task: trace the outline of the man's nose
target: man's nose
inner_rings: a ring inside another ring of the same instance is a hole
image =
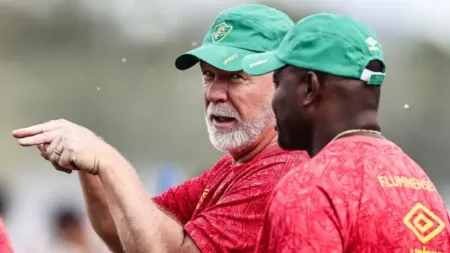
[[[224,82],[217,81],[210,85],[207,91],[206,96],[207,100],[213,103],[222,103],[227,101],[228,97],[228,86],[229,85]]]

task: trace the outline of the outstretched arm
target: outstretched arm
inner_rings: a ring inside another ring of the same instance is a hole
[[[197,246],[186,234],[182,226],[169,216],[159,209],[153,201],[149,201],[149,197],[142,186],[140,181],[132,167],[120,153],[89,130],[85,128],[65,120],[56,120],[14,131],[13,136],[19,139],[19,144],[23,146],[31,146],[48,145],[44,152],[49,161],[59,170],[70,173],[74,170],[81,170],[100,177],[104,189],[107,202],[119,236],[125,252],[133,253],[146,252],[199,252]]]

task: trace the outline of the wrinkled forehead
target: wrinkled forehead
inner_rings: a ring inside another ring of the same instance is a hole
[[[238,75],[238,77],[242,77],[242,80],[238,83],[245,84],[249,88],[253,89],[258,90],[262,93],[273,92],[273,73],[269,73],[261,76],[256,76],[250,75],[242,70],[234,71],[228,71],[219,69],[211,65],[204,61],[200,61],[200,68],[202,72],[210,71],[212,72],[221,79],[229,79],[230,83],[237,83],[231,78],[235,78],[233,75]]]
[[[255,76],[252,76],[246,73],[242,70],[234,71],[228,71],[217,68],[210,64],[204,61],[200,61],[200,67],[202,71],[208,71],[206,70],[213,72],[217,74],[231,75],[232,74],[238,74],[242,76],[246,77],[247,80],[251,80],[255,79]]]

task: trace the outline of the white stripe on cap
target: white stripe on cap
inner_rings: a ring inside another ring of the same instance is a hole
[[[366,69],[364,69],[362,73],[360,79],[363,81],[367,81],[365,82],[369,81],[372,75],[385,75],[385,73],[380,72],[376,72]]]

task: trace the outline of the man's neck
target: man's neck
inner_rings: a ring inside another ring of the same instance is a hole
[[[261,153],[268,148],[272,146],[277,143],[277,133],[273,130],[274,131],[270,131],[262,136],[256,141],[254,145],[251,146],[245,150],[241,152],[235,152],[237,153],[230,152],[230,154],[233,158],[233,165],[239,165],[247,162],[251,160],[256,156]]]
[[[328,121],[327,123],[323,123],[316,127],[317,130],[313,133],[312,149],[308,151],[309,155],[312,157],[318,153],[327,145],[337,136],[342,133],[349,130],[359,130],[357,129],[380,131],[380,127],[377,118],[377,112],[369,112],[361,114],[356,117],[353,117],[347,120],[337,120],[333,122],[332,120]],[[354,135],[364,135],[371,136],[379,138],[384,138],[377,133],[371,132],[366,132],[363,131],[359,132],[353,132],[339,137],[346,137]]]

